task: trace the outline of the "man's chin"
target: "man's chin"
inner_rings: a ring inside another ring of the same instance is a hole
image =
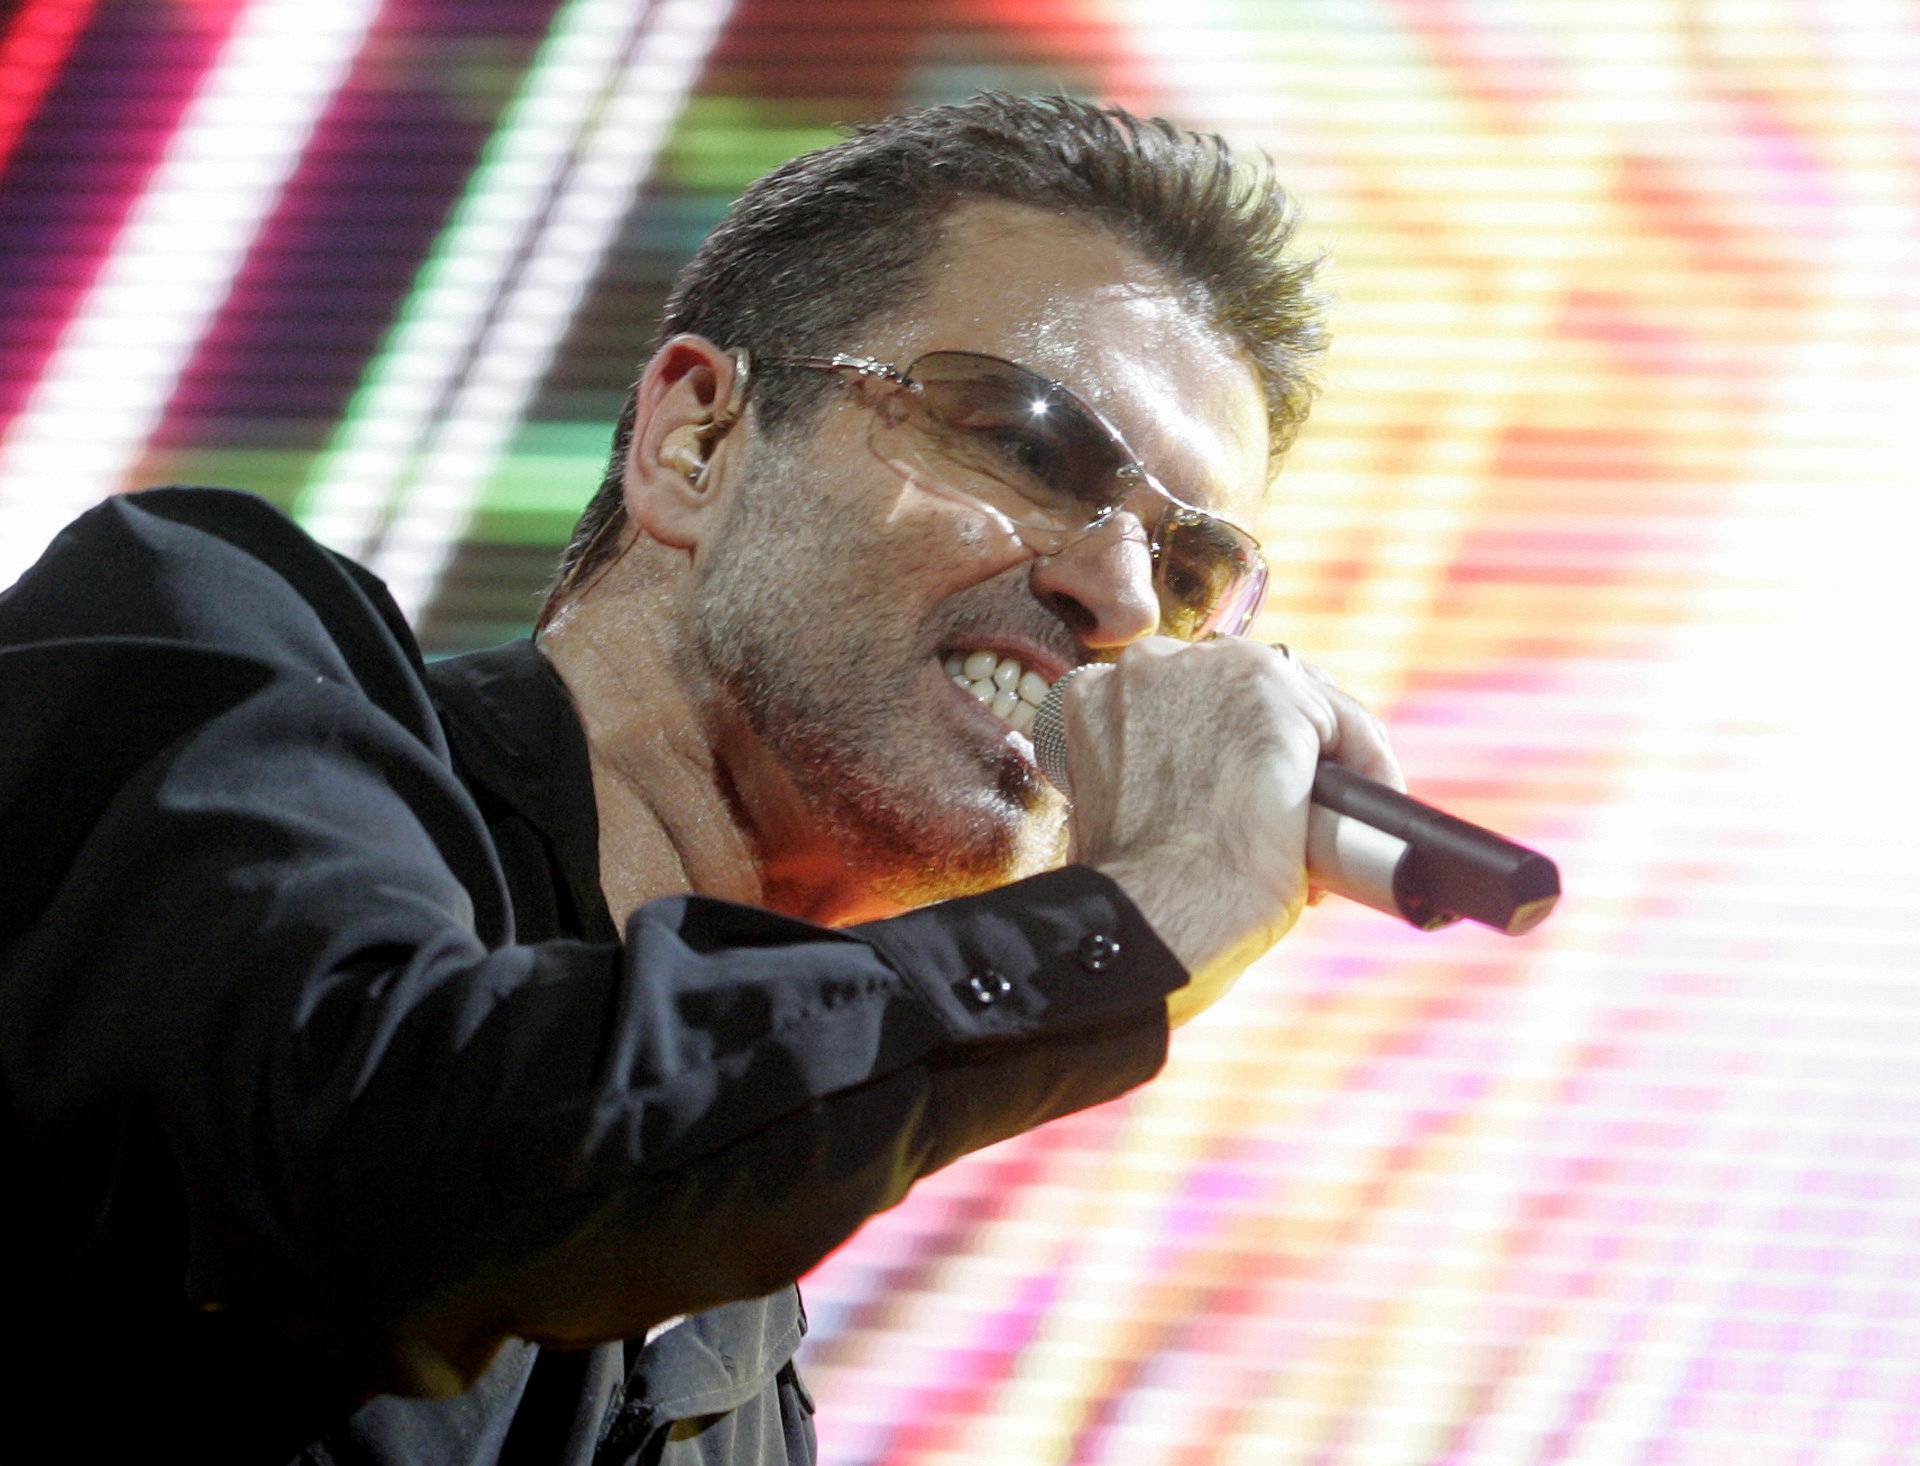
[[[886,819],[886,834],[870,822],[855,841],[859,851],[853,857],[875,891],[897,906],[908,907],[985,892],[1063,864],[1068,845],[1064,802],[1048,788],[1044,795],[1015,803],[1000,795],[985,809],[926,809],[904,821]]]
[[[789,792],[808,809],[817,829],[829,838],[853,883],[897,909],[987,891],[1060,864],[1066,849],[1066,803],[1014,742],[983,737],[976,718],[961,719],[957,727],[919,703],[888,708],[869,701],[858,724],[849,712],[760,718],[755,729],[774,752]]]

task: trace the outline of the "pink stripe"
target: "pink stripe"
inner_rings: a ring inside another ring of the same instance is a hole
[[[153,67],[153,89],[100,121],[101,135],[111,135],[119,160],[112,168],[95,170],[82,186],[37,204],[59,245],[58,268],[29,270],[33,284],[11,298],[13,310],[0,368],[0,438],[30,396],[73,315],[86,298],[114,242],[144,192],[203,77],[251,0],[204,0],[168,23],[180,43],[177,52],[169,45],[164,63]],[[72,53],[97,0],[30,0],[0,41],[0,171],[4,169]]]
[[[4,169],[22,134],[36,112],[98,0],[31,0],[18,13],[0,44],[0,173]]]

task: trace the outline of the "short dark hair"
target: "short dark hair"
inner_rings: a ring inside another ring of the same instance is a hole
[[[1298,214],[1263,156],[1253,168],[1238,164],[1224,139],[1062,96],[1031,98],[984,92],[963,103],[923,108],[854,129],[844,142],[797,157],[758,180],[739,198],[677,277],[654,347],[678,333],[697,333],[725,347],[745,347],[757,354],[827,354],[842,349],[892,302],[905,299],[919,269],[941,240],[941,219],[957,203],[983,199],[1023,204],[1099,224],[1194,291],[1201,307],[1255,362],[1266,399],[1273,459],[1291,443],[1312,402],[1310,367],[1325,345],[1322,300],[1312,286],[1319,260],[1289,255]],[[564,552],[552,595],[570,589],[614,553],[625,463],[636,416],[631,390],[619,421],[608,468]],[[822,373],[778,373],[755,382],[753,406],[756,424],[770,432],[804,417],[832,385]]]

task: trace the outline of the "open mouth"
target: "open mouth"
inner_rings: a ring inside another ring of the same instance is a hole
[[[952,681],[1022,735],[1030,732],[1035,714],[1051,686],[1047,679],[1011,655],[986,649],[972,650],[955,649],[944,657],[942,666]]]

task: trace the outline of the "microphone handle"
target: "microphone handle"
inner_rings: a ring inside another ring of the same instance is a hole
[[[1321,762],[1316,772],[1309,815],[1307,871],[1316,884],[1431,931],[1465,918],[1514,936],[1532,930],[1550,914],[1561,892],[1557,867],[1548,857],[1330,762]]]
[[[1551,912],[1561,893],[1557,868],[1548,857],[1330,762],[1317,768],[1308,820],[1307,870],[1316,885],[1430,931],[1467,918],[1514,936],[1532,930]],[[1032,738],[1041,772],[1071,799],[1061,707],[1067,677],[1050,690],[1033,723]]]

